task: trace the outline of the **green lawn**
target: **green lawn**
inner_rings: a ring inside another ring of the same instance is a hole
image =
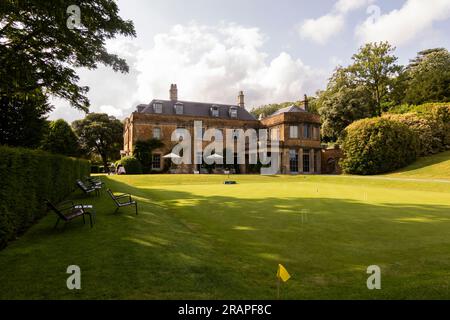
[[[444,179],[450,179],[450,151],[447,151],[431,156],[419,158],[416,162],[407,167],[389,175],[393,177],[412,178]]]
[[[77,193],[72,196],[79,202],[94,204],[97,209],[97,223],[93,229],[83,225],[82,220],[72,222],[65,229],[53,230],[55,216],[50,214],[0,253],[0,299],[34,298],[59,299],[276,299],[276,271],[278,263],[282,263],[293,277],[282,286],[281,299],[361,299],[450,298],[450,183],[428,181],[402,181],[365,178],[318,176],[233,176],[238,185],[222,185],[225,176],[203,175],[143,175],[103,177],[108,186],[118,192],[130,192],[139,202],[140,215],[134,216],[132,208],[122,209],[115,215],[113,203],[106,196],[86,198]],[[71,264],[80,265],[82,273],[82,290],[70,292],[66,287],[66,267]],[[369,291],[366,287],[366,267],[378,264],[382,270],[382,290]],[[307,214],[302,223],[302,212]]]

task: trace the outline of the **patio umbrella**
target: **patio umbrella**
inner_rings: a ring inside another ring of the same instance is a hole
[[[178,155],[173,153],[169,153],[171,154],[168,154],[164,156],[163,157],[163,158],[168,159],[180,159],[182,158]],[[171,161],[170,168],[171,171],[173,168],[173,161]]]
[[[224,157],[218,154],[213,154],[209,156],[208,155],[207,159],[212,160],[219,160],[224,158]]]
[[[173,153],[169,153],[171,154],[168,154],[162,157],[164,158],[177,159],[178,159],[182,158],[178,155]]]

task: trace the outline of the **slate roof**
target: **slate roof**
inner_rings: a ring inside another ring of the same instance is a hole
[[[283,113],[296,112],[306,112],[306,110],[302,108],[300,108],[294,105],[292,105],[278,110],[269,116],[273,116],[278,115]]]
[[[234,120],[256,120],[254,116],[250,114],[247,110],[236,105],[228,105],[211,103],[207,103],[184,101],[158,100],[154,99],[148,104],[144,104],[138,105],[137,110],[138,113],[151,114],[155,114],[153,106],[154,103],[162,103],[162,115],[176,115],[174,106],[177,102],[183,104],[183,115],[189,116],[206,117],[212,117],[210,110],[212,106],[219,106],[219,118]],[[229,109],[232,107],[236,107],[238,111],[237,118],[231,118],[229,114]]]

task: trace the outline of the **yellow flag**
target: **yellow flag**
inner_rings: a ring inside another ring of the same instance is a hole
[[[279,264],[278,267],[277,273],[277,277],[281,279],[284,282],[288,281],[290,279],[290,275],[283,265]]]

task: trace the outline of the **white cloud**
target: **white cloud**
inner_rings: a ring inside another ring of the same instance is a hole
[[[430,0],[426,1],[420,0],[407,0],[401,8],[380,16],[378,19],[370,17],[363,23],[357,27],[355,33],[361,42],[388,41],[395,45],[401,45],[409,42],[430,31],[434,22],[444,20],[450,17],[450,0]]]
[[[100,110],[102,113],[106,113],[109,115],[115,116],[115,117],[119,118],[123,116],[123,110],[117,107],[110,105],[102,105],[101,107],[100,105]]]
[[[312,70],[299,59],[292,58],[289,54],[282,52],[272,60],[268,59],[268,55],[261,50],[265,37],[257,28],[247,28],[234,24],[221,24],[217,26],[204,26],[193,23],[186,26],[178,25],[173,27],[168,33],[160,34],[155,37],[155,44],[153,48],[139,51],[137,66],[139,72],[136,99],[142,102],[147,102],[154,98],[168,98],[169,83],[178,83],[179,99],[186,100],[232,103],[236,103],[238,91],[243,90],[246,96],[246,106],[249,107],[274,102],[286,101],[300,98],[304,92],[314,93],[319,84],[320,74]]]
[[[339,32],[344,28],[345,22],[343,15],[337,14],[328,14],[316,19],[311,19],[305,20],[299,28],[299,34],[303,39],[307,38],[319,44],[324,44],[334,35]]]
[[[346,15],[350,12],[358,9],[373,2],[375,0],[338,0],[335,4],[331,12],[315,19],[307,19],[296,29],[302,39],[309,39],[316,43],[323,45],[324,44],[335,35],[342,31],[345,26],[345,21]]]
[[[80,83],[91,86],[90,96],[92,112],[106,112],[121,118],[129,115],[139,103],[147,103],[154,99],[168,99],[170,84],[177,83],[179,100],[186,100],[236,104],[239,90],[244,90],[247,108],[269,103],[289,101],[300,99],[305,93],[310,95],[325,84],[327,75],[324,71],[313,69],[303,63],[300,58],[295,58],[285,52],[281,52],[272,59],[261,49],[267,37],[257,28],[249,28],[231,23],[224,23],[214,26],[208,26],[191,23],[187,25],[176,25],[167,32],[154,36],[154,45],[149,49],[140,48],[125,40],[113,40],[108,47],[111,51],[127,59],[131,72],[127,75],[115,73],[105,68],[101,68],[93,72],[82,70]],[[52,117],[79,118],[79,113],[68,107],[59,106]]]
[[[374,2],[374,0],[340,0],[338,1],[337,1],[334,7],[337,12],[344,13],[344,14],[358,9],[362,7],[366,6]]]

